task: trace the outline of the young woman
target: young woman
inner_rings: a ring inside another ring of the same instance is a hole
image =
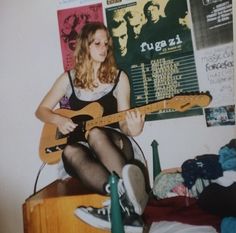
[[[120,178],[118,188],[125,191],[120,193],[120,199],[125,200],[126,204],[129,203],[129,213],[121,214],[127,219],[130,215],[135,216],[135,223],[129,221],[128,226],[132,231],[136,229],[138,233],[142,225],[138,217],[142,212],[147,200],[147,195],[145,189],[143,174],[137,166],[127,164],[131,164],[134,157],[132,145],[128,136],[135,136],[141,134],[144,124],[144,116],[137,110],[127,111],[125,119],[116,124],[105,127],[94,127],[86,133],[85,140],[82,140],[77,129],[78,122],[74,121],[68,117],[56,114],[53,109],[65,95],[68,99],[71,110],[79,110],[94,102],[99,103],[103,109],[103,115],[108,115],[119,111],[128,110],[130,107],[130,87],[127,75],[116,67],[112,49],[112,41],[107,29],[101,22],[87,23],[79,32],[75,54],[76,63],[74,69],[64,73],[58,78],[38,107],[36,111],[36,116],[44,122],[55,124],[62,134],[68,135],[68,142],[62,154],[62,159],[66,172],[70,175],[77,178],[95,192],[102,194],[109,194],[109,187],[108,180],[111,172],[115,171]],[[86,208],[78,207],[75,212],[77,216],[89,223],[98,221],[95,226],[106,228],[110,227],[109,218],[109,209],[105,212],[95,208]],[[107,226],[101,226],[99,222],[102,216],[104,220],[104,214],[107,218]],[[137,178],[143,185],[143,189],[136,186]],[[128,200],[132,198],[134,201]]]

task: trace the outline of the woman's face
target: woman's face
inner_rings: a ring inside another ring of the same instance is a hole
[[[94,35],[94,39],[92,43],[91,43],[89,47],[90,55],[93,61],[95,62],[102,63],[106,59],[108,51],[108,39],[107,34],[105,30],[99,29],[99,31],[98,29]]]

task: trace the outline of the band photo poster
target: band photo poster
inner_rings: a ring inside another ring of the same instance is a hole
[[[64,70],[70,69],[74,65],[73,51],[77,35],[80,29],[85,23],[95,21],[104,22],[108,28],[113,40],[114,53],[118,67],[127,73],[130,80],[132,96],[132,106],[136,107],[170,98],[174,96],[189,93],[197,93],[203,91],[210,91],[213,101],[206,112],[200,106],[196,106],[184,112],[179,112],[173,109],[163,109],[157,112],[147,114],[146,120],[157,120],[206,114],[206,122],[214,112],[210,109],[221,108],[230,109],[229,116],[231,123],[235,124],[235,116],[231,112],[234,108],[233,95],[233,65],[232,0],[202,0],[196,1],[192,0],[140,0],[136,1],[124,0],[90,1],[72,0],[60,1],[60,8],[57,13]],[[213,61],[214,55],[218,59],[215,63],[220,63],[220,69]],[[62,107],[66,107],[66,100],[62,100]],[[208,34],[210,39],[205,39]],[[228,90],[231,84],[232,90]],[[218,81],[218,85],[213,83]]]

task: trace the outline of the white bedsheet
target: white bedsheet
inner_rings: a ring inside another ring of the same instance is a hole
[[[185,224],[179,222],[171,221],[162,221],[158,222],[153,222],[150,228],[149,233],[217,233],[216,229],[214,227],[210,226],[199,226],[195,225]]]

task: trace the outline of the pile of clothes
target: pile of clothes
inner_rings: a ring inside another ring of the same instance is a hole
[[[198,214],[210,214],[214,218],[211,225],[213,226],[222,233],[236,232],[236,139],[232,139],[229,143],[220,148],[219,154],[207,154],[196,156],[195,158],[184,161],[180,169],[165,172],[165,170],[155,177],[153,188],[153,193],[156,199],[160,202],[180,199],[184,203],[182,207],[186,207],[187,211],[193,202],[200,211]]]

